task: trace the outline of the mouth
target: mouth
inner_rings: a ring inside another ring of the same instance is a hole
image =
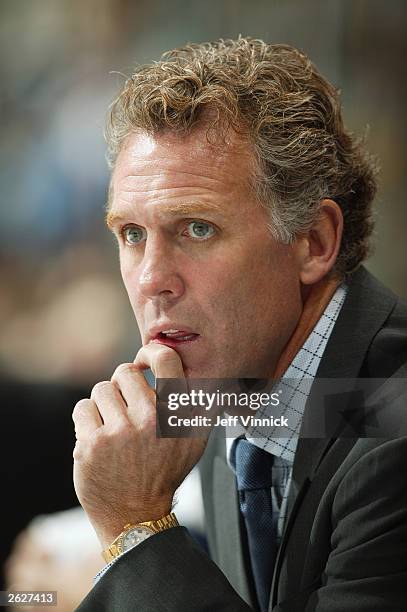
[[[185,330],[175,329],[167,329],[157,333],[151,338],[151,342],[163,344],[172,348],[180,346],[182,344],[190,343],[196,341],[200,336],[199,334]]]

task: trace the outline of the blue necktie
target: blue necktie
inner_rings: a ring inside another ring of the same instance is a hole
[[[243,438],[238,438],[232,447],[231,462],[236,474],[240,508],[245,524],[252,571],[259,605],[262,612],[268,609],[271,584],[277,550],[277,527],[276,523],[277,517],[273,515],[271,493],[273,456]]]

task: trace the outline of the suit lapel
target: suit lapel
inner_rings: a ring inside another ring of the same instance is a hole
[[[359,375],[369,347],[374,337],[387,319],[397,300],[396,296],[382,285],[362,267],[354,275],[349,283],[348,293],[331,335],[329,339],[321,362],[316,374],[316,378],[331,378],[356,379]],[[317,439],[301,438],[301,433],[294,463],[293,476],[299,489],[305,477],[311,478],[333,441],[322,438]],[[305,413],[311,409],[314,397],[312,389],[305,408]],[[304,444],[308,440],[310,444]]]
[[[206,517],[210,528],[208,532],[210,546],[217,563],[234,588],[249,605],[253,606],[254,596],[251,572],[242,529],[236,485],[235,475],[227,463],[226,454],[225,431],[219,427],[212,431],[206,450],[200,464],[200,468],[204,490],[204,501]]]
[[[348,293],[329,340],[316,375],[319,378],[357,378],[372,340],[389,315],[395,304],[397,297],[369,274],[362,266],[353,276],[349,282]],[[270,611],[277,602],[278,592],[284,586],[279,584],[281,566],[293,524],[315,473],[334,440],[323,438],[302,438],[300,433],[293,468],[292,484],[289,499],[289,512],[276,563],[270,601]],[[312,409],[313,401],[312,389],[305,408],[305,415]]]
[[[216,526],[216,535],[219,565],[232,585],[240,595],[249,605],[253,605],[250,580],[251,574],[250,569],[247,565],[248,557],[244,552],[244,542],[242,538],[238,500],[234,474],[223,457],[216,456],[214,462],[214,500],[218,507]]]

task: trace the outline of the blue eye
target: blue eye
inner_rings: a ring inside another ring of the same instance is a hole
[[[128,245],[133,246],[137,245],[141,242],[146,239],[146,231],[145,229],[135,225],[131,225],[123,228],[122,232],[125,241]]]
[[[209,224],[202,221],[191,221],[187,227],[187,231],[190,237],[199,240],[204,240],[210,238],[215,232],[214,228]]]

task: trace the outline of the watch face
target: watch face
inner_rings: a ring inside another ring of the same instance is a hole
[[[132,548],[138,544],[146,539],[154,533],[153,531],[146,527],[140,527],[136,527],[131,529],[124,535],[123,540],[123,552],[128,550]]]

